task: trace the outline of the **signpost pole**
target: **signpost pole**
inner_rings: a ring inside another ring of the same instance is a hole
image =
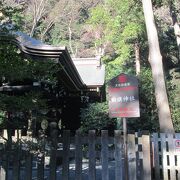
[[[125,172],[125,180],[128,180],[128,163],[127,148],[127,120],[124,116],[123,119],[123,133],[124,147],[124,158]]]
[[[108,87],[109,95],[109,117],[112,118],[117,118],[117,129],[119,129],[120,124],[120,118],[122,118],[123,124],[123,134],[124,154],[124,175],[124,180],[128,180],[129,179],[128,174],[129,170],[128,169],[128,147],[127,124],[127,120],[126,118],[136,117],[140,117],[139,100],[138,85],[138,81],[137,77],[129,75],[123,73],[119,75],[110,80],[108,84],[109,84],[109,89]]]

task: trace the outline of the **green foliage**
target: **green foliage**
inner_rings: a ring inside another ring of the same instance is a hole
[[[115,123],[114,119],[110,119],[108,116],[108,107],[107,103],[91,103],[93,104],[89,104],[87,108],[85,108],[81,109],[81,121],[82,123],[80,129],[82,132],[87,133],[88,131],[89,130],[94,129],[98,131],[104,129],[106,129],[115,125]]]
[[[124,0],[123,1],[113,0],[107,0],[105,6],[97,7],[91,11],[91,16],[89,21],[93,26],[94,28],[99,29],[99,26],[103,28],[103,33],[102,42],[109,41],[112,43],[114,50],[115,48],[116,57],[111,59],[104,57],[103,60],[106,65],[106,79],[107,81],[111,79],[121,73],[124,72],[128,74],[135,74],[134,61],[134,43],[143,39],[145,33],[145,29],[143,21],[143,15],[142,10],[137,2]],[[157,112],[155,104],[155,100],[153,92],[153,88],[152,77],[149,69],[145,70],[145,69],[141,71],[140,80],[141,88],[140,94],[141,110],[141,118],[134,121],[129,121],[129,127],[136,130],[141,129],[149,129],[154,130],[159,128],[156,122],[157,118]],[[88,109],[89,112],[93,110]],[[147,123],[141,123],[145,121]],[[91,105],[96,107],[94,104]],[[94,118],[93,116],[90,118]]]
[[[0,112],[0,128],[5,120],[5,112],[1,111]]]
[[[177,69],[174,69],[171,73],[171,80],[168,81],[168,88],[170,104],[171,110],[173,121],[174,127],[176,132],[179,132],[180,130],[180,121],[179,123],[180,117],[180,88],[179,79],[180,75],[180,71],[177,67]]]
[[[46,99],[43,98],[41,93],[34,92],[30,92],[23,95],[16,96],[5,94],[0,93],[0,105],[1,103],[0,112],[0,125],[1,129],[3,127],[7,128],[7,127],[10,123],[12,128],[13,127],[19,128],[19,127],[22,123],[25,124],[27,123],[27,118],[25,114],[28,114],[28,112],[33,111],[38,111],[47,107],[47,104]],[[11,117],[8,117],[7,115],[9,113],[14,116]],[[19,116],[20,113],[24,115]]]
[[[141,72],[138,77],[139,81],[139,92],[140,110],[140,117],[138,118],[127,118],[128,130],[138,131],[141,130],[148,130],[151,132],[158,131],[159,129],[158,118],[156,105],[154,93],[154,85],[153,85],[151,69],[146,67],[141,69]],[[128,73],[131,74],[133,73]]]
[[[147,68],[142,68],[141,71],[140,75],[138,76],[139,80],[139,88],[140,110],[140,114],[141,112],[140,118],[129,118],[127,122],[128,122],[128,129],[137,131],[142,130],[148,130],[152,132],[157,131],[159,130],[158,117],[156,104],[155,99],[154,91],[154,87],[152,78],[152,74],[150,68],[145,67]],[[81,117],[82,124],[81,126],[81,130],[86,132],[91,129],[102,130],[100,129],[106,128],[110,125],[111,125],[115,128],[117,121],[116,123],[116,118],[114,119],[109,119],[108,116],[108,102],[104,102],[106,103],[96,103],[90,104],[87,108],[83,109],[82,108]],[[118,67],[116,72],[118,75],[118,72],[119,68]]]
[[[16,96],[4,94],[1,93],[0,96],[0,100],[1,108],[0,106],[1,111],[14,112],[27,111],[32,110],[46,108],[45,103],[47,101],[43,100],[42,95],[41,93],[33,92],[29,92],[24,95],[18,96],[16,94]]]
[[[117,75],[124,70],[128,70],[127,68],[125,69],[126,64],[132,64],[130,59],[134,58],[134,43],[141,40],[144,35],[145,29],[143,21],[143,14],[139,4],[133,0],[129,1],[125,0],[121,1],[115,0],[107,0],[104,5],[100,5],[92,9],[90,17],[88,21],[97,31],[101,28],[104,30],[101,33],[101,38],[97,39],[96,44],[104,46],[103,45],[110,41],[115,51],[116,57],[111,59],[107,56],[104,57],[104,63],[106,63],[107,73],[107,78],[108,80]]]
[[[139,87],[140,105],[141,114],[140,119],[141,123],[139,127],[139,129],[144,129],[152,131],[156,131],[159,129],[158,118],[156,103],[155,98],[154,89],[154,85],[153,83],[151,69],[146,67],[147,68],[142,68],[139,77]]]
[[[114,77],[120,73],[124,72],[128,74],[128,72],[134,72],[134,64],[132,60],[134,60],[134,42],[140,42],[141,52],[141,59],[147,59],[147,52],[145,40],[144,41],[145,33],[144,20],[142,11],[141,6],[138,1],[131,1],[125,0],[121,1],[115,0],[107,0],[105,5],[101,7],[105,10],[98,9],[97,7],[96,11],[92,11],[91,18],[92,24],[97,26],[102,23],[103,27],[105,27],[104,35],[104,39],[111,41],[115,50],[116,56],[115,58],[111,59],[104,57],[104,61],[106,64],[106,77],[108,80]],[[133,129],[150,129],[151,131],[155,131],[159,129],[158,120],[157,110],[155,100],[154,89],[151,72],[147,62],[143,61],[140,64],[147,68],[141,68],[141,74],[139,75],[140,87],[140,95],[141,117],[135,120],[137,122],[129,121],[129,126]],[[165,57],[167,61],[166,60],[165,68],[167,69],[177,66],[177,53],[178,51],[175,45],[175,39],[170,32],[171,29],[166,25],[166,28],[163,27],[160,35],[161,41],[161,48],[163,51],[163,57]],[[173,117],[175,116],[177,122],[177,116],[179,119],[179,107],[177,102],[172,104],[173,109]],[[154,6],[157,8],[163,5],[162,1],[154,1]],[[104,18],[101,22],[101,18],[105,17],[102,11],[106,11],[106,16],[109,16],[109,18]],[[170,92],[177,95],[178,92],[172,91]],[[98,13],[102,16],[100,18],[96,16]]]
[[[153,132],[158,131],[159,131],[158,117],[156,104],[155,100],[154,87],[152,79],[152,74],[150,69],[146,67],[146,68],[141,69],[141,72],[139,76],[139,82],[140,82],[139,86],[140,106],[141,114],[140,118],[135,119],[131,121],[132,120],[127,121],[130,123],[128,125],[130,129],[137,130],[149,130]],[[180,88],[177,77],[179,77],[180,72],[176,72],[176,76],[171,76],[171,80],[167,78],[167,83],[168,95],[170,103],[170,107],[174,126],[176,132],[180,132],[180,125],[179,121],[180,117]]]
[[[0,72],[1,82],[6,83],[12,82],[15,81],[22,81],[26,79],[30,79],[38,81],[45,81],[53,83],[53,82],[56,83],[56,77],[53,76],[57,73],[58,69],[59,70],[57,65],[52,62],[53,61],[47,60],[45,61],[28,59],[23,57],[19,49],[17,49],[14,45],[10,45],[6,43],[0,45]]]
[[[24,8],[23,5],[21,5],[11,6],[7,4],[4,2],[0,2],[0,31],[3,30],[5,30],[5,28],[2,28],[2,25],[5,25],[10,23],[11,24],[12,24],[14,29],[22,29],[23,27],[23,12]]]
[[[180,106],[179,101],[180,103],[179,94],[180,90],[179,83],[179,71],[178,69],[180,61],[179,60],[179,55],[178,48],[175,35],[174,30],[171,26],[172,20],[171,22],[170,9],[170,5],[173,10],[173,11],[177,16],[177,21],[179,17],[179,15],[178,11],[180,10],[180,6],[179,1],[174,0],[170,1],[166,0],[159,5],[161,6],[156,6],[155,12],[156,14],[157,24],[159,35],[161,51],[162,51],[164,67],[166,75],[169,78],[167,82],[168,98],[169,96],[170,108],[174,127],[176,132],[180,132],[180,120],[179,122],[180,116]]]
[[[119,57],[117,57],[114,61],[110,62],[106,65],[106,80],[108,81],[122,72],[123,72],[123,61],[124,63],[123,59],[122,59]]]
[[[45,16],[42,16],[35,30],[35,36],[40,37],[44,33],[50,22],[52,22],[52,26],[48,30],[43,38],[47,42],[57,45],[65,45],[69,46],[68,24],[71,23],[70,27],[72,31],[71,44],[74,51],[88,47],[88,44],[82,42],[81,37],[85,33],[84,30],[87,24],[91,26],[90,30],[92,34],[88,38],[88,43],[94,44],[95,48],[104,47],[110,42],[114,52],[112,57],[105,54],[103,61],[106,65],[106,81],[107,81],[123,72],[130,74],[135,74],[134,60],[135,58],[134,44],[138,42],[140,46],[141,60],[141,65],[145,67],[141,69],[141,74],[139,75],[140,87],[140,96],[141,118],[134,121],[129,120],[129,126],[132,129],[149,129],[152,131],[159,129],[158,122],[151,71],[147,61],[148,57],[147,42],[141,1],[133,0],[106,0],[101,3],[92,6],[93,8],[88,7],[91,2],[87,1],[82,3],[72,1],[76,6],[66,1],[61,2],[65,7],[62,12],[56,0],[50,0],[46,9]],[[48,60],[45,64],[41,61],[33,61],[27,58],[23,58],[19,50],[12,45],[0,44],[0,83],[7,83],[17,81],[22,81],[29,79],[52,82],[56,84],[57,80],[54,76],[58,71],[55,65]],[[169,17],[164,15],[163,10],[161,17],[156,16],[162,54],[166,72],[167,75],[170,69],[179,66],[178,49],[176,45],[176,41],[173,30],[166,21]],[[82,121],[81,129],[86,132],[90,129],[95,129],[99,130],[109,126],[109,124],[114,124],[114,120],[109,120],[107,103],[104,104],[94,103],[83,109],[81,117]],[[0,17],[0,24],[13,23],[15,28],[20,29],[24,28],[26,32],[30,32],[33,23],[32,12],[24,15],[28,8],[25,6],[10,6],[0,1],[0,13],[4,14]],[[0,123],[5,118],[4,110],[21,110],[26,111],[26,107],[32,109],[41,106],[40,100],[45,104],[41,95],[30,95],[24,94],[23,96],[15,97],[9,94],[1,94],[0,101],[2,112],[0,110]],[[172,78],[168,84],[169,95],[171,106],[171,110],[176,131],[180,130],[179,121],[180,117],[179,92],[179,82],[173,80],[177,78]],[[159,10],[162,6],[165,10],[171,1],[179,18],[178,12],[179,12],[178,0],[164,0],[153,0],[154,10]],[[33,103],[35,98],[38,103]]]
[[[57,85],[57,79],[56,73],[60,70],[56,64],[49,60],[44,61],[38,60],[40,61],[24,58],[19,50],[14,45],[3,43],[0,47],[0,85],[10,85],[12,84],[23,85],[29,82],[36,81],[42,81],[47,83],[51,83],[51,85]],[[47,99],[44,97],[42,92],[38,91],[34,91],[25,93],[24,92],[18,93],[8,92],[0,94],[0,127],[6,127],[10,123],[12,127],[16,127],[21,125],[20,122],[26,123],[27,118],[23,117],[19,118],[18,116],[14,116],[14,117],[10,119],[4,114],[9,113],[14,114],[21,113],[25,114],[31,111],[38,111],[42,109],[47,108]],[[38,119],[42,119],[42,117],[38,117]],[[23,122],[22,118],[25,118]]]
[[[88,19],[87,23],[93,25],[94,27],[101,26],[106,26],[107,24],[110,20],[109,18],[110,18],[109,14],[105,6],[103,8],[102,5],[99,5],[92,9],[91,13],[91,17],[92,18]]]

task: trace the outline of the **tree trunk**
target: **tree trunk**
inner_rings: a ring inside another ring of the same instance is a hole
[[[73,51],[72,42],[72,36],[71,25],[72,21],[70,20],[68,27],[69,37],[69,45],[71,53],[71,55],[74,59],[75,58],[74,49]]]
[[[174,130],[172,121],[170,111],[167,94],[166,89],[162,60],[162,58],[160,50],[159,43],[156,26],[155,25],[152,7],[152,3],[151,0],[142,0],[145,20],[147,32],[149,47],[149,60],[152,70],[153,80],[155,88],[155,95],[158,113],[160,129],[161,132],[168,133],[174,133]]]
[[[179,53],[178,51],[179,55],[179,62],[180,60],[180,28],[177,18],[176,11],[176,7],[175,9],[174,5],[172,1],[170,1],[169,8],[171,16],[174,29],[174,31],[176,38],[178,49]]]
[[[33,22],[33,23],[30,34],[30,37],[33,37],[37,23],[35,19]]]
[[[32,138],[32,113],[29,109],[28,116],[28,123],[27,136],[29,140]]]
[[[134,45],[135,55],[136,71],[136,75],[138,75],[140,72],[140,49],[138,41],[136,41]]]
[[[45,9],[46,0],[40,0],[42,1],[34,0],[30,3],[33,3],[32,9],[33,13],[33,22],[30,34],[30,37],[34,37],[33,36],[35,32],[35,28],[36,30],[37,24],[38,24],[40,20],[43,16]]]
[[[44,31],[42,32],[40,38],[41,36],[40,40],[41,38],[41,42],[43,40],[46,33],[51,29],[54,24],[54,21],[52,19],[48,24]]]

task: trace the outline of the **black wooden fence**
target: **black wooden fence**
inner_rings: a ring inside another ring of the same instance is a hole
[[[40,150],[36,150],[35,148],[28,148],[24,149],[20,146],[13,149],[7,149],[5,148],[0,150],[0,180],[27,180],[36,179],[40,180],[44,179],[53,180],[57,179],[68,180],[84,180],[82,179],[97,180],[123,180],[127,179],[132,180],[168,179],[174,180],[179,179],[180,161],[180,155],[179,151],[180,145],[179,134],[173,135],[160,134],[154,133],[152,137],[148,134],[133,133],[127,135],[127,153],[124,152],[123,136],[121,131],[118,130],[114,131],[114,136],[109,136],[106,130],[101,131],[101,136],[96,136],[95,131],[90,130],[88,136],[84,136],[78,132],[72,138],[70,135],[70,131],[64,131],[63,136],[52,141],[57,141],[57,146],[52,148],[52,145],[47,145],[50,141],[46,139],[43,141],[45,147]]]

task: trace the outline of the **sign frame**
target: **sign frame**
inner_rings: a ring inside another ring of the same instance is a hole
[[[122,73],[112,79],[108,82],[109,102],[109,117],[112,118],[118,118],[122,117],[125,118],[136,117],[140,117],[139,100],[138,81],[137,77],[131,75],[127,75],[127,74]]]

